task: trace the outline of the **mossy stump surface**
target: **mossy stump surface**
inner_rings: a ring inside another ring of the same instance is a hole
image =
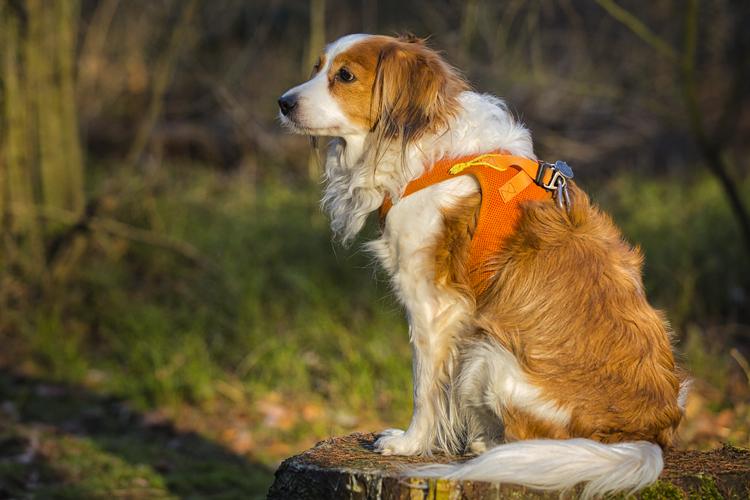
[[[332,438],[319,443],[313,448],[284,461],[276,472],[276,479],[268,494],[270,500],[292,499],[307,500],[367,499],[390,500],[478,500],[574,499],[578,497],[576,490],[561,496],[559,492],[541,492],[513,485],[466,481],[430,480],[398,476],[398,469],[405,464],[448,462],[450,458],[438,454],[434,460],[414,457],[386,457],[374,452],[373,446],[378,434],[362,434],[356,433],[345,437]],[[715,500],[719,499],[750,500],[750,450],[726,445],[722,449],[709,452],[672,450],[665,454],[665,467],[658,483],[641,491],[634,497],[643,500]],[[452,457],[456,461],[465,460],[469,457]],[[612,499],[623,499],[624,495],[614,495]]]

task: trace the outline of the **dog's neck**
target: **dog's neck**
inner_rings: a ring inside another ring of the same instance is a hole
[[[403,148],[398,140],[385,144],[374,144],[374,133],[336,138],[330,145],[325,166],[326,187],[322,204],[332,217],[331,225],[336,236],[346,243],[351,241],[361,230],[369,213],[379,208],[386,193],[394,200],[398,200],[409,182],[419,177],[438,160],[444,157],[456,157],[496,150],[503,150],[510,154],[535,159],[530,133],[525,127],[514,120],[503,101],[491,96],[465,92],[460,99],[462,111],[445,129],[426,134],[418,141]]]

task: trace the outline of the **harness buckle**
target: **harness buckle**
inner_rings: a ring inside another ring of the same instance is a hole
[[[570,211],[571,205],[570,199],[567,187],[567,180],[573,178],[573,173],[571,168],[563,161],[558,161],[553,165],[543,161],[539,161],[539,167],[535,181],[539,185],[548,190],[552,191],[558,205],[561,209],[565,208],[567,212]],[[552,170],[552,176],[549,182],[545,184],[544,180],[547,170]]]

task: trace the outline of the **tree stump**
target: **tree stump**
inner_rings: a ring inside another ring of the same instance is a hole
[[[333,438],[320,442],[313,448],[284,461],[276,472],[276,479],[268,494],[268,500],[294,499],[307,500],[366,499],[371,500],[464,500],[491,499],[495,500],[576,499],[579,491],[570,491],[561,496],[559,492],[545,492],[514,485],[467,481],[454,481],[403,477],[398,474],[399,468],[408,464],[448,462],[450,458],[438,454],[434,460],[415,457],[386,457],[372,451],[377,435],[356,433],[345,437]],[[709,452],[673,450],[665,453],[664,471],[656,484],[646,488],[635,496],[642,500],[717,499],[750,500],[750,450],[727,445],[721,449]],[[470,457],[454,457],[453,461],[466,460]],[[617,500],[624,495],[614,495]]]

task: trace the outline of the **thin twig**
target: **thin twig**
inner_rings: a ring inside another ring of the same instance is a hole
[[[750,385],[750,364],[746,358],[735,348],[731,348],[730,354],[737,362],[743,370],[748,380],[748,384]]]
[[[660,53],[669,59],[674,63],[678,63],[679,59],[677,52],[666,42],[660,37],[654,33],[639,19],[619,6],[612,0],[595,0],[601,6],[614,18],[627,26],[636,35]]]
[[[136,163],[147,145],[152,132],[161,113],[163,105],[163,99],[172,76],[175,62],[180,49],[187,35],[190,22],[197,3],[197,0],[193,0],[183,8],[181,17],[176,26],[163,57],[154,74],[152,88],[150,104],[145,117],[138,130],[135,139],[127,156],[128,164]]]
[[[130,240],[150,245],[168,249],[180,254],[202,266],[218,270],[218,265],[204,255],[195,247],[187,242],[173,238],[167,235],[158,233],[126,224],[113,219],[95,216],[81,216],[71,211],[66,210],[51,206],[43,206],[29,207],[25,205],[13,204],[10,209],[15,212],[27,211],[42,217],[70,225],[79,225],[92,230],[104,232]]]

